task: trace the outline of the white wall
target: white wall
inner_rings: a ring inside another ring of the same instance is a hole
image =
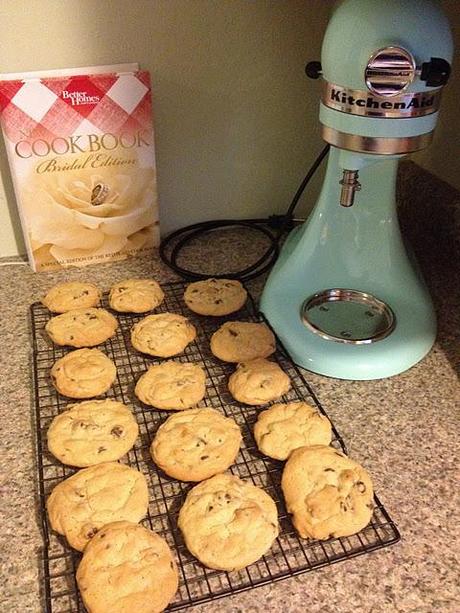
[[[319,58],[322,38],[334,0],[2,0],[0,4],[0,70],[9,72],[137,61],[151,72],[153,83],[159,193],[163,233],[199,220],[214,218],[262,216],[285,209],[304,173],[322,147],[317,116],[319,84],[306,78],[303,71],[306,61]],[[452,154],[458,145],[455,129],[460,123],[456,98],[460,81],[459,76],[445,94],[440,138],[430,150],[419,155],[419,161],[460,188],[460,159]],[[0,255],[12,255],[24,249],[5,153],[0,149]],[[317,176],[303,202],[304,211],[315,200],[320,181]],[[457,0],[446,0],[445,4],[453,22],[459,24]],[[445,146],[453,158],[446,164]]]

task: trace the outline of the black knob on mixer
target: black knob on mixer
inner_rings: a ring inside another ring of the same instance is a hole
[[[306,75],[310,78],[314,79],[318,79],[322,74],[322,71],[321,62],[317,61],[311,61],[309,62],[308,62],[305,68]]]
[[[426,81],[426,85],[432,87],[439,87],[446,84],[450,76],[451,68],[450,63],[441,58],[434,58],[432,57],[430,61],[422,64],[420,78],[422,81]]]

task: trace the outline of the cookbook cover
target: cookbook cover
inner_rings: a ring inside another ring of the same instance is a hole
[[[118,65],[110,67],[98,67],[68,71],[53,71],[51,76],[29,73],[0,76],[0,118],[30,263],[34,270],[39,271],[111,261],[150,251],[159,243],[158,210],[150,80],[148,72],[135,70],[135,65]]]

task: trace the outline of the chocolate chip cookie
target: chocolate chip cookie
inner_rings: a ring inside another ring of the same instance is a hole
[[[109,296],[109,304],[111,308],[119,312],[144,313],[152,310],[158,307],[164,301],[164,294],[159,284],[154,279],[143,279],[134,278],[121,281],[112,286]]]
[[[278,535],[278,521],[276,505],[269,495],[260,488],[229,474],[219,474],[195,486],[188,494],[186,500],[179,513],[178,525],[182,532],[186,545],[190,552],[209,568],[231,571],[243,568],[253,563],[268,551]]]
[[[42,304],[47,307],[50,311],[58,313],[63,313],[70,310],[78,308],[88,308],[97,306],[100,302],[101,298],[101,292],[94,284],[82,282],[64,282],[58,284],[51,288],[42,300]]]
[[[135,391],[136,396],[144,403],[159,409],[168,410],[182,410],[195,406],[205,396],[205,372],[199,364],[193,363],[184,363],[170,360],[150,367],[147,372],[142,375],[136,384]]]
[[[145,527],[125,521],[118,521],[104,526],[94,537],[86,547],[76,575],[78,586],[86,609],[92,613],[159,613],[164,610],[173,598],[178,588],[178,571],[172,552],[164,539]]]
[[[333,537],[347,536],[357,533],[369,523],[373,510],[373,486],[369,475],[359,464],[332,447],[326,446],[300,447],[291,453],[284,468],[281,484],[288,512],[292,515],[294,525],[302,538],[310,538],[323,540]]]
[[[170,416],[159,428],[151,445],[150,451],[154,462],[170,476],[183,481],[201,481],[224,471],[234,462],[239,450],[242,438],[240,429],[233,419],[226,417],[217,410],[208,408],[196,408]]]
[[[133,326],[131,334],[131,341],[133,346],[138,350],[149,355],[160,357],[170,357],[182,353],[189,343],[195,339],[196,335],[195,327],[191,324],[187,318],[181,315],[173,313],[160,313],[147,316]]]
[[[229,377],[228,388],[233,397],[240,402],[251,405],[262,405],[274,400],[278,399],[284,394],[288,392],[291,386],[289,377],[277,364],[268,360],[262,358],[240,363],[234,373]]]
[[[276,404],[260,413],[254,428],[254,436],[259,450],[266,455],[279,460],[285,460],[294,449],[304,446],[319,445],[329,445],[331,441],[331,434],[332,428],[328,419],[314,408],[305,402],[292,402],[290,403]]]
[[[51,379],[56,390],[63,395],[72,398],[90,398],[106,392],[112,385],[116,377],[116,366],[104,353],[97,349],[89,349],[85,348],[72,351],[56,361],[51,370]]]
[[[83,309],[74,309],[57,316],[51,318],[47,323],[45,327],[46,331],[51,339],[54,343],[62,346],[85,347],[92,347],[101,344],[114,335],[118,327],[118,323],[115,317],[103,308],[85,308]]]
[[[146,479],[139,471],[117,462],[111,462],[96,465],[81,470],[57,485],[51,493],[47,501],[47,509],[51,527],[60,534],[64,535],[71,546],[81,552],[90,540],[102,527],[111,522],[124,520],[137,523],[146,515],[148,504],[148,491]]]
[[[258,358],[265,358],[272,354],[276,349],[276,343],[274,335],[271,331],[265,324],[261,323],[234,321],[224,323],[212,336],[210,344],[212,353],[221,360],[229,362],[241,362],[251,360]]]
[[[49,451],[64,464],[80,467],[84,467],[117,460],[130,450],[134,444],[139,430],[137,423],[130,409],[122,403],[114,400],[105,399],[103,400],[90,400],[73,405],[68,409],[54,418],[48,430],[47,439]]]
[[[198,314],[210,316],[223,316],[239,310],[244,304],[247,298],[247,292],[241,283],[236,280],[214,278],[195,282],[188,285],[184,293],[184,301],[191,310]]]

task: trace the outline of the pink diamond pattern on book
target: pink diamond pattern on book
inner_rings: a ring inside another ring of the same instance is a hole
[[[126,121],[129,116],[130,115],[117,104],[107,96],[104,96],[91,113],[87,115],[88,121],[97,126],[102,132],[117,132]]]
[[[44,128],[54,136],[60,136],[67,133],[72,133],[75,128],[81,121],[81,116],[72,108],[68,109],[66,103],[59,98],[57,98],[37,127],[37,132],[40,133],[40,128]],[[35,138],[39,138],[39,134],[34,134]]]
[[[43,123],[37,123],[35,127],[30,132],[27,139],[23,139],[30,142],[39,140],[43,141],[47,141],[49,142],[57,136],[54,133],[47,129]],[[45,146],[43,145],[41,149],[37,146],[37,151],[41,151],[43,153]],[[20,147],[20,150],[23,151],[23,147]]]
[[[23,86],[22,81],[8,81],[4,82],[0,91],[0,113],[9,105],[11,100],[19,90]]]
[[[147,129],[151,126],[151,104],[149,90],[145,83],[149,83],[149,73],[141,72],[134,75],[96,75],[80,78],[79,83],[82,91],[96,96],[96,92],[100,92],[100,100],[93,106],[84,102],[80,109],[78,104],[67,109],[65,123],[58,119],[63,105],[69,106],[62,98],[62,93],[73,79],[53,78],[29,81],[15,81],[3,82],[0,94],[0,110],[4,119],[4,128],[11,140],[18,140],[20,136],[27,137],[43,134],[58,136],[74,132],[81,123],[82,115],[96,128],[96,132],[115,132],[122,128],[140,127]],[[130,90],[123,94],[122,85]]]
[[[152,114],[152,105],[150,96],[145,96],[139,104],[130,115],[131,118],[140,124],[143,128],[148,130],[152,124],[151,120]]]
[[[16,142],[24,138],[29,138],[29,136],[38,125],[36,121],[35,121],[13,104],[9,103],[4,109],[2,116],[4,119],[4,126],[5,133],[11,140]]]
[[[78,125],[73,132],[72,135],[85,134],[96,134],[98,135],[103,133],[102,131],[87,119],[83,119]]]
[[[63,91],[67,89],[69,84],[73,80],[69,77],[55,77],[47,79],[42,79],[42,81],[45,81],[47,87],[54,93],[59,97]]]
[[[118,80],[119,76],[115,74],[106,73],[104,74],[96,74],[89,77],[92,83],[103,92],[107,92],[117,80]],[[148,78],[150,73],[138,72],[136,74],[136,78],[141,78],[141,75],[146,74]]]

